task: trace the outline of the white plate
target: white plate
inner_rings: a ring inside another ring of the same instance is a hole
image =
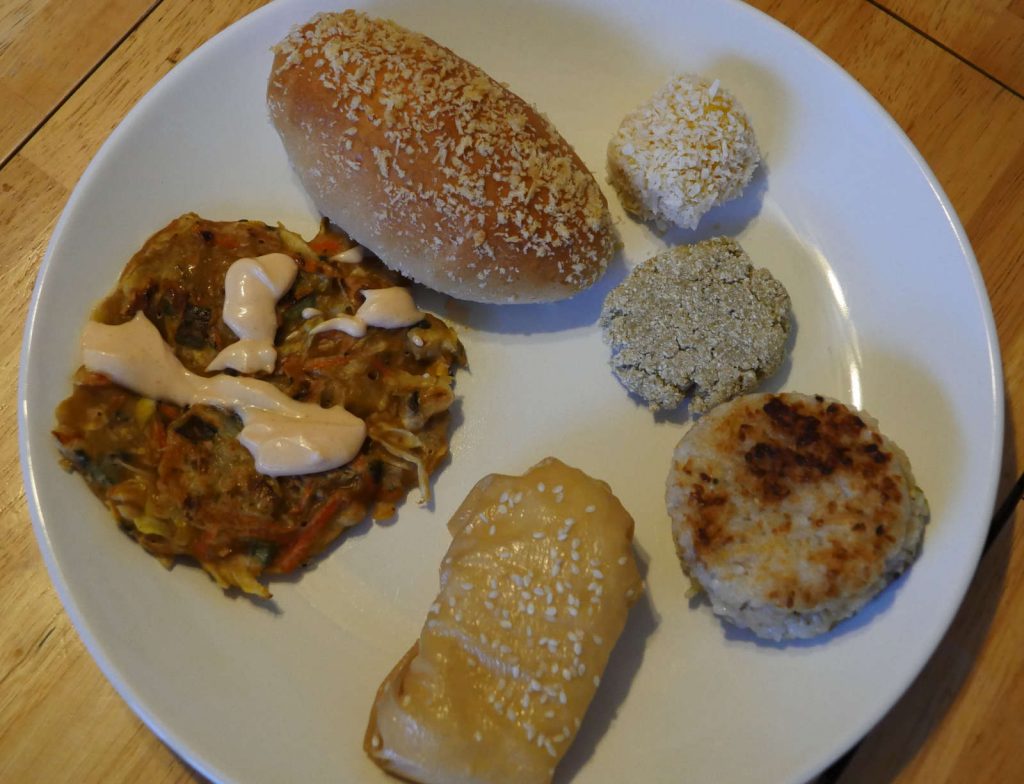
[[[638,547],[649,563],[649,597],[635,609],[582,733],[559,772],[561,781],[686,781],[795,781],[809,777],[859,738],[908,685],[940,639],[967,586],[989,521],[1002,446],[1002,380],[990,308],[966,235],[933,176],[898,127],[856,83],[814,48],[765,16],[738,2],[456,2],[388,1],[369,8],[437,38],[542,108],[603,181],[605,145],[621,117],[679,69],[713,74],[736,93],[751,115],[767,161],[748,196],[709,217],[694,235],[676,233],[671,241],[731,232],[790,289],[797,326],[791,359],[768,388],[829,394],[868,409],[909,455],[934,511],[921,561],[859,616],[815,643],[764,645],[717,622],[706,606],[690,607],[673,549],[661,495],[671,450],[686,428],[684,416],[654,419],[613,380],[595,322],[604,293],[665,241],[625,218],[607,187],[626,249],[604,282],[573,301],[549,306],[482,307],[427,300],[461,328],[472,369],[457,376],[462,416],[453,438],[453,458],[436,481],[436,507],[403,506],[394,526],[362,526],[302,579],[274,584],[277,612],[222,594],[199,569],[179,566],[169,573],[119,532],[79,478],[61,472],[51,435],[54,407],[69,392],[78,335],[91,306],[112,287],[124,263],[148,235],[188,209],[217,219],[258,218],[310,230],[316,219],[266,118],[263,97],[272,44],[323,4],[312,0],[269,6],[226,31],[175,68],[126,118],[85,173],[59,222],[39,277],[25,339],[20,389],[23,461],[30,504],[51,576],[85,643],[122,696],[160,736],[208,777],[243,782],[383,780],[360,747],[375,687],[417,634],[437,585],[437,565],[447,545],[446,519],[476,480],[489,471],[518,472],[550,453],[607,480],[636,518]]]

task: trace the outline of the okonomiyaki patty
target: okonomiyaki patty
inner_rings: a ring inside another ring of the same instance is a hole
[[[236,438],[244,425],[236,413],[205,404],[183,406],[142,396],[83,366],[75,375],[72,395],[57,407],[55,434],[65,468],[79,473],[123,528],[149,552],[169,564],[177,555],[193,558],[221,585],[269,597],[260,575],[289,573],[326,548],[343,530],[371,516],[388,518],[412,486],[429,493],[428,478],[448,453],[448,430],[454,368],[466,360],[458,337],[443,321],[427,313],[413,326],[391,329],[369,327],[361,338],[338,331],[315,332],[325,319],[353,314],[364,299],[362,291],[403,285],[403,279],[370,256],[358,263],[331,259],[360,257],[349,237],[327,226],[309,243],[285,229],[253,221],[213,222],[188,213],[153,235],[129,262],[112,294],[92,313],[94,321],[121,325],[143,312],[186,370],[201,376],[218,353],[238,338],[223,320],[226,272],[239,259],[283,252],[297,262],[295,281],[274,306],[278,325],[274,371],[259,376],[293,399],[326,407],[341,406],[365,422],[367,436],[354,460],[337,468],[303,475],[271,476],[258,472],[252,456]]]
[[[907,456],[881,432],[870,416],[822,396],[785,393],[746,395],[718,407],[702,418],[685,436],[676,449],[667,483],[667,501],[676,548],[686,574],[707,596],[716,614],[767,639],[781,640],[816,636],[857,612],[917,558],[929,513],[927,501],[915,483]]]

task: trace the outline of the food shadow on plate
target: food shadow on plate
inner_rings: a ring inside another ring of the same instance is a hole
[[[613,723],[644,658],[648,639],[658,626],[660,618],[652,601],[646,581],[651,556],[634,539],[634,546],[641,577],[645,583],[645,591],[631,610],[625,627],[610,657],[599,687],[581,725],[578,735],[556,771],[554,781],[558,783],[568,782],[574,779],[593,754],[596,747]]]
[[[461,328],[490,333],[527,335],[556,332],[593,325],[598,321],[606,294],[626,276],[627,270],[621,250],[616,252],[608,265],[606,273],[592,286],[568,299],[550,303],[506,304],[477,303],[454,299],[421,286],[417,287],[416,300],[419,307],[433,313]]]
[[[736,237],[743,232],[752,221],[760,215],[764,199],[768,186],[768,165],[762,160],[755,171],[752,179],[740,196],[710,210],[703,216],[695,229],[687,229],[672,225],[667,231],[660,232],[652,221],[643,222],[653,233],[658,234],[667,247],[692,244],[720,236]],[[758,266],[755,259],[754,266]]]
[[[716,618],[722,627],[726,641],[744,644],[752,644],[757,647],[778,650],[816,648],[829,643],[835,639],[865,627],[891,607],[907,576],[906,572],[888,586],[856,614],[842,621],[829,631],[811,638],[777,641],[761,638],[748,629],[739,627],[722,618]],[[706,595],[702,593],[689,600],[691,610],[706,612],[711,612],[711,607]]]

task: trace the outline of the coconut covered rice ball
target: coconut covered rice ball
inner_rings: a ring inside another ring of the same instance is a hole
[[[694,74],[682,74],[675,77],[648,101],[624,118],[608,147],[609,181],[616,190],[625,209],[643,220],[652,220],[662,228],[670,223],[692,230],[710,209],[739,196],[751,180],[761,158],[750,120],[734,96],[718,83]]]

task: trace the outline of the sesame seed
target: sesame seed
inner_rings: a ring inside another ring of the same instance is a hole
[[[592,505],[588,505],[585,509],[586,514],[587,513],[592,513],[596,511],[596,506]]]
[[[575,617],[578,615],[578,610],[574,607],[570,606],[567,611],[570,616]]]
[[[567,704],[567,697],[566,693],[563,689],[559,694],[559,701],[562,705]]]
[[[474,739],[478,742],[482,741],[483,737],[480,731],[478,730],[474,732]]]
[[[496,530],[496,526],[492,524],[489,528],[489,535],[493,536],[494,535],[495,535]]]
[[[536,539],[543,539],[545,535],[543,532],[539,531],[535,531],[533,534],[533,538]]]
[[[511,629],[512,625],[510,621],[506,620],[502,620],[499,624],[501,628],[506,629]]]
[[[592,637],[593,641],[598,645],[602,645],[603,643],[603,639],[600,635],[596,634],[593,634]]]
[[[514,721],[516,717],[515,711],[511,707],[506,710],[506,718],[510,721]]]
[[[372,737],[371,744],[374,749],[380,749],[382,741],[379,735],[375,733]]]
[[[624,565],[628,562],[628,558],[625,556],[621,556],[618,560],[618,564],[620,565]]]
[[[561,485],[557,485],[553,488],[552,492],[556,494],[564,493],[563,492],[563,486]]]
[[[537,490],[540,492],[545,492],[546,488],[545,483],[541,482],[537,484]]]
[[[593,678],[593,682],[595,687],[599,686],[601,681],[600,677],[596,674]]]
[[[604,575],[602,571],[598,569],[592,569],[592,575],[595,579],[599,580],[603,579]]]
[[[557,611],[555,607],[549,606],[545,611],[545,615],[548,617],[554,617],[557,615]]]
[[[509,499],[509,495],[507,491],[502,493],[499,499],[499,502],[503,504],[507,502]]]

